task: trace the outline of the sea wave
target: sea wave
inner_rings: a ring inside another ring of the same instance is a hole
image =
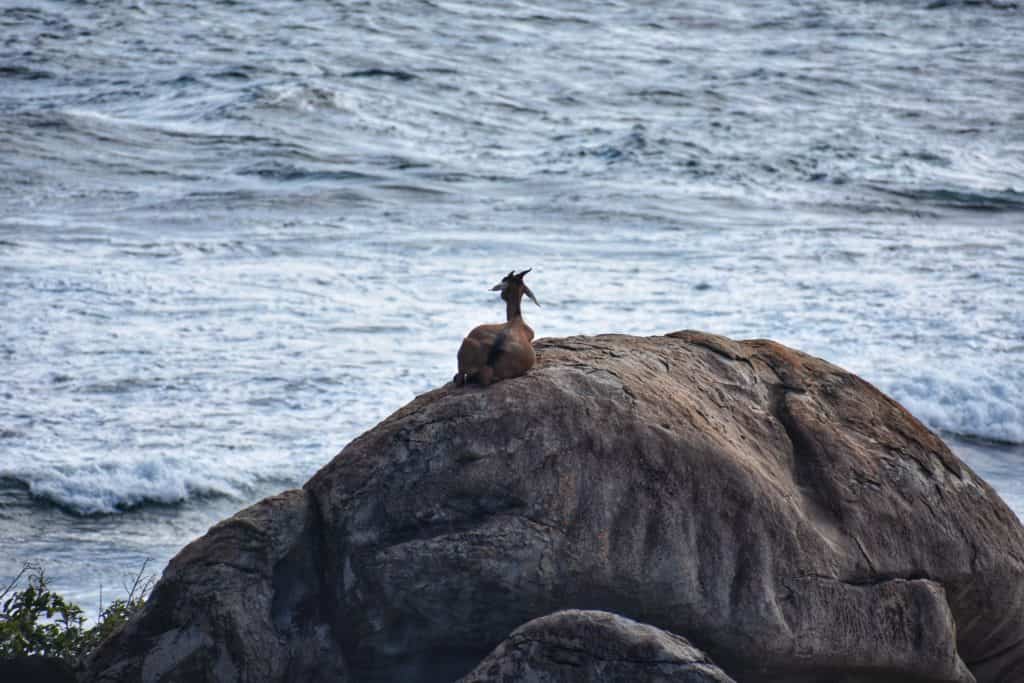
[[[969,371],[954,366],[926,371],[909,370],[905,377],[882,383],[882,387],[919,419],[935,430],[956,435],[1012,444],[1024,444],[1024,370],[1017,368],[1007,368],[999,374],[974,369]]]
[[[41,465],[35,467],[7,468],[0,470],[0,478],[13,480],[25,486],[33,497],[53,504],[74,514],[86,516],[120,513],[149,504],[179,505],[193,499],[228,498],[243,500],[248,493],[246,483],[223,477],[211,477],[208,473],[199,471],[183,458],[164,457],[140,458],[128,462],[104,462],[100,463]]]
[[[880,192],[910,200],[916,203],[956,209],[995,212],[1024,211],[1024,193],[1011,188],[1006,188],[999,190],[978,190],[956,187],[935,187],[913,188],[872,184],[867,185]]]

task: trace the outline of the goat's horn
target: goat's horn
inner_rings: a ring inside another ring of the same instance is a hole
[[[519,273],[516,277],[521,279],[523,277],[528,273],[531,272],[532,268],[530,268]]]
[[[524,284],[524,293],[539,307],[540,305],[536,298],[532,292],[529,287]]]

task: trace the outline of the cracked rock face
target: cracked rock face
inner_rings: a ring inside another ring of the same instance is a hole
[[[1024,529],[995,493],[904,409],[859,378],[820,360],[767,341],[737,342],[691,331],[660,337],[604,336],[538,341],[538,364],[528,375],[483,389],[446,387],[423,395],[353,442],[301,489],[265,501],[217,526],[173,559],[143,613],[103,646],[89,666],[89,681],[451,681],[465,675],[517,626],[568,607],[611,611],[685,637],[738,681],[972,681],[1008,683],[1024,680]]]
[[[517,629],[493,652],[459,683],[598,683],[736,683],[682,637],[607,612],[567,610],[530,621]]]

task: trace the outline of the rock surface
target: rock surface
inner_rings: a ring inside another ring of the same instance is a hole
[[[86,680],[134,682],[321,681],[345,682],[348,678],[344,662],[331,630],[331,616],[321,594],[319,518],[308,494],[301,490],[292,490],[265,500],[214,526],[206,535],[187,546],[168,565],[140,614],[101,647],[90,663]]]
[[[469,675],[460,679],[459,683],[615,683],[736,683],[682,637],[607,612],[567,610],[530,621],[517,629]]]
[[[940,681],[1010,683],[1024,680],[1024,528],[997,495],[912,416],[869,384],[835,366],[769,341],[738,342],[693,331],[648,338],[611,335],[538,341],[538,364],[528,375],[489,387],[443,388],[423,395],[351,443],[300,490],[268,499],[220,524],[173,559],[143,612],[103,646],[89,666],[89,681],[451,681],[465,675],[520,624],[565,608],[608,610],[685,637],[738,681]]]

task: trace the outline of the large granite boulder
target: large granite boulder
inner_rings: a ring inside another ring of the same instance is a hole
[[[836,366],[768,341],[737,342],[693,331],[648,338],[611,335],[538,341],[538,365],[527,375],[488,387],[442,388],[423,395],[350,444],[301,489],[268,499],[214,528],[172,560],[143,613],[103,646],[88,667],[90,681],[451,681],[465,675],[518,625],[565,608],[608,610],[687,638],[738,681],[970,681],[1012,683],[1024,679],[1024,528],[994,492],[912,416],[869,384]]]
[[[671,683],[736,683],[703,654],[680,636],[606,612],[596,611],[566,610],[531,621],[517,629],[468,675],[458,683]]]

